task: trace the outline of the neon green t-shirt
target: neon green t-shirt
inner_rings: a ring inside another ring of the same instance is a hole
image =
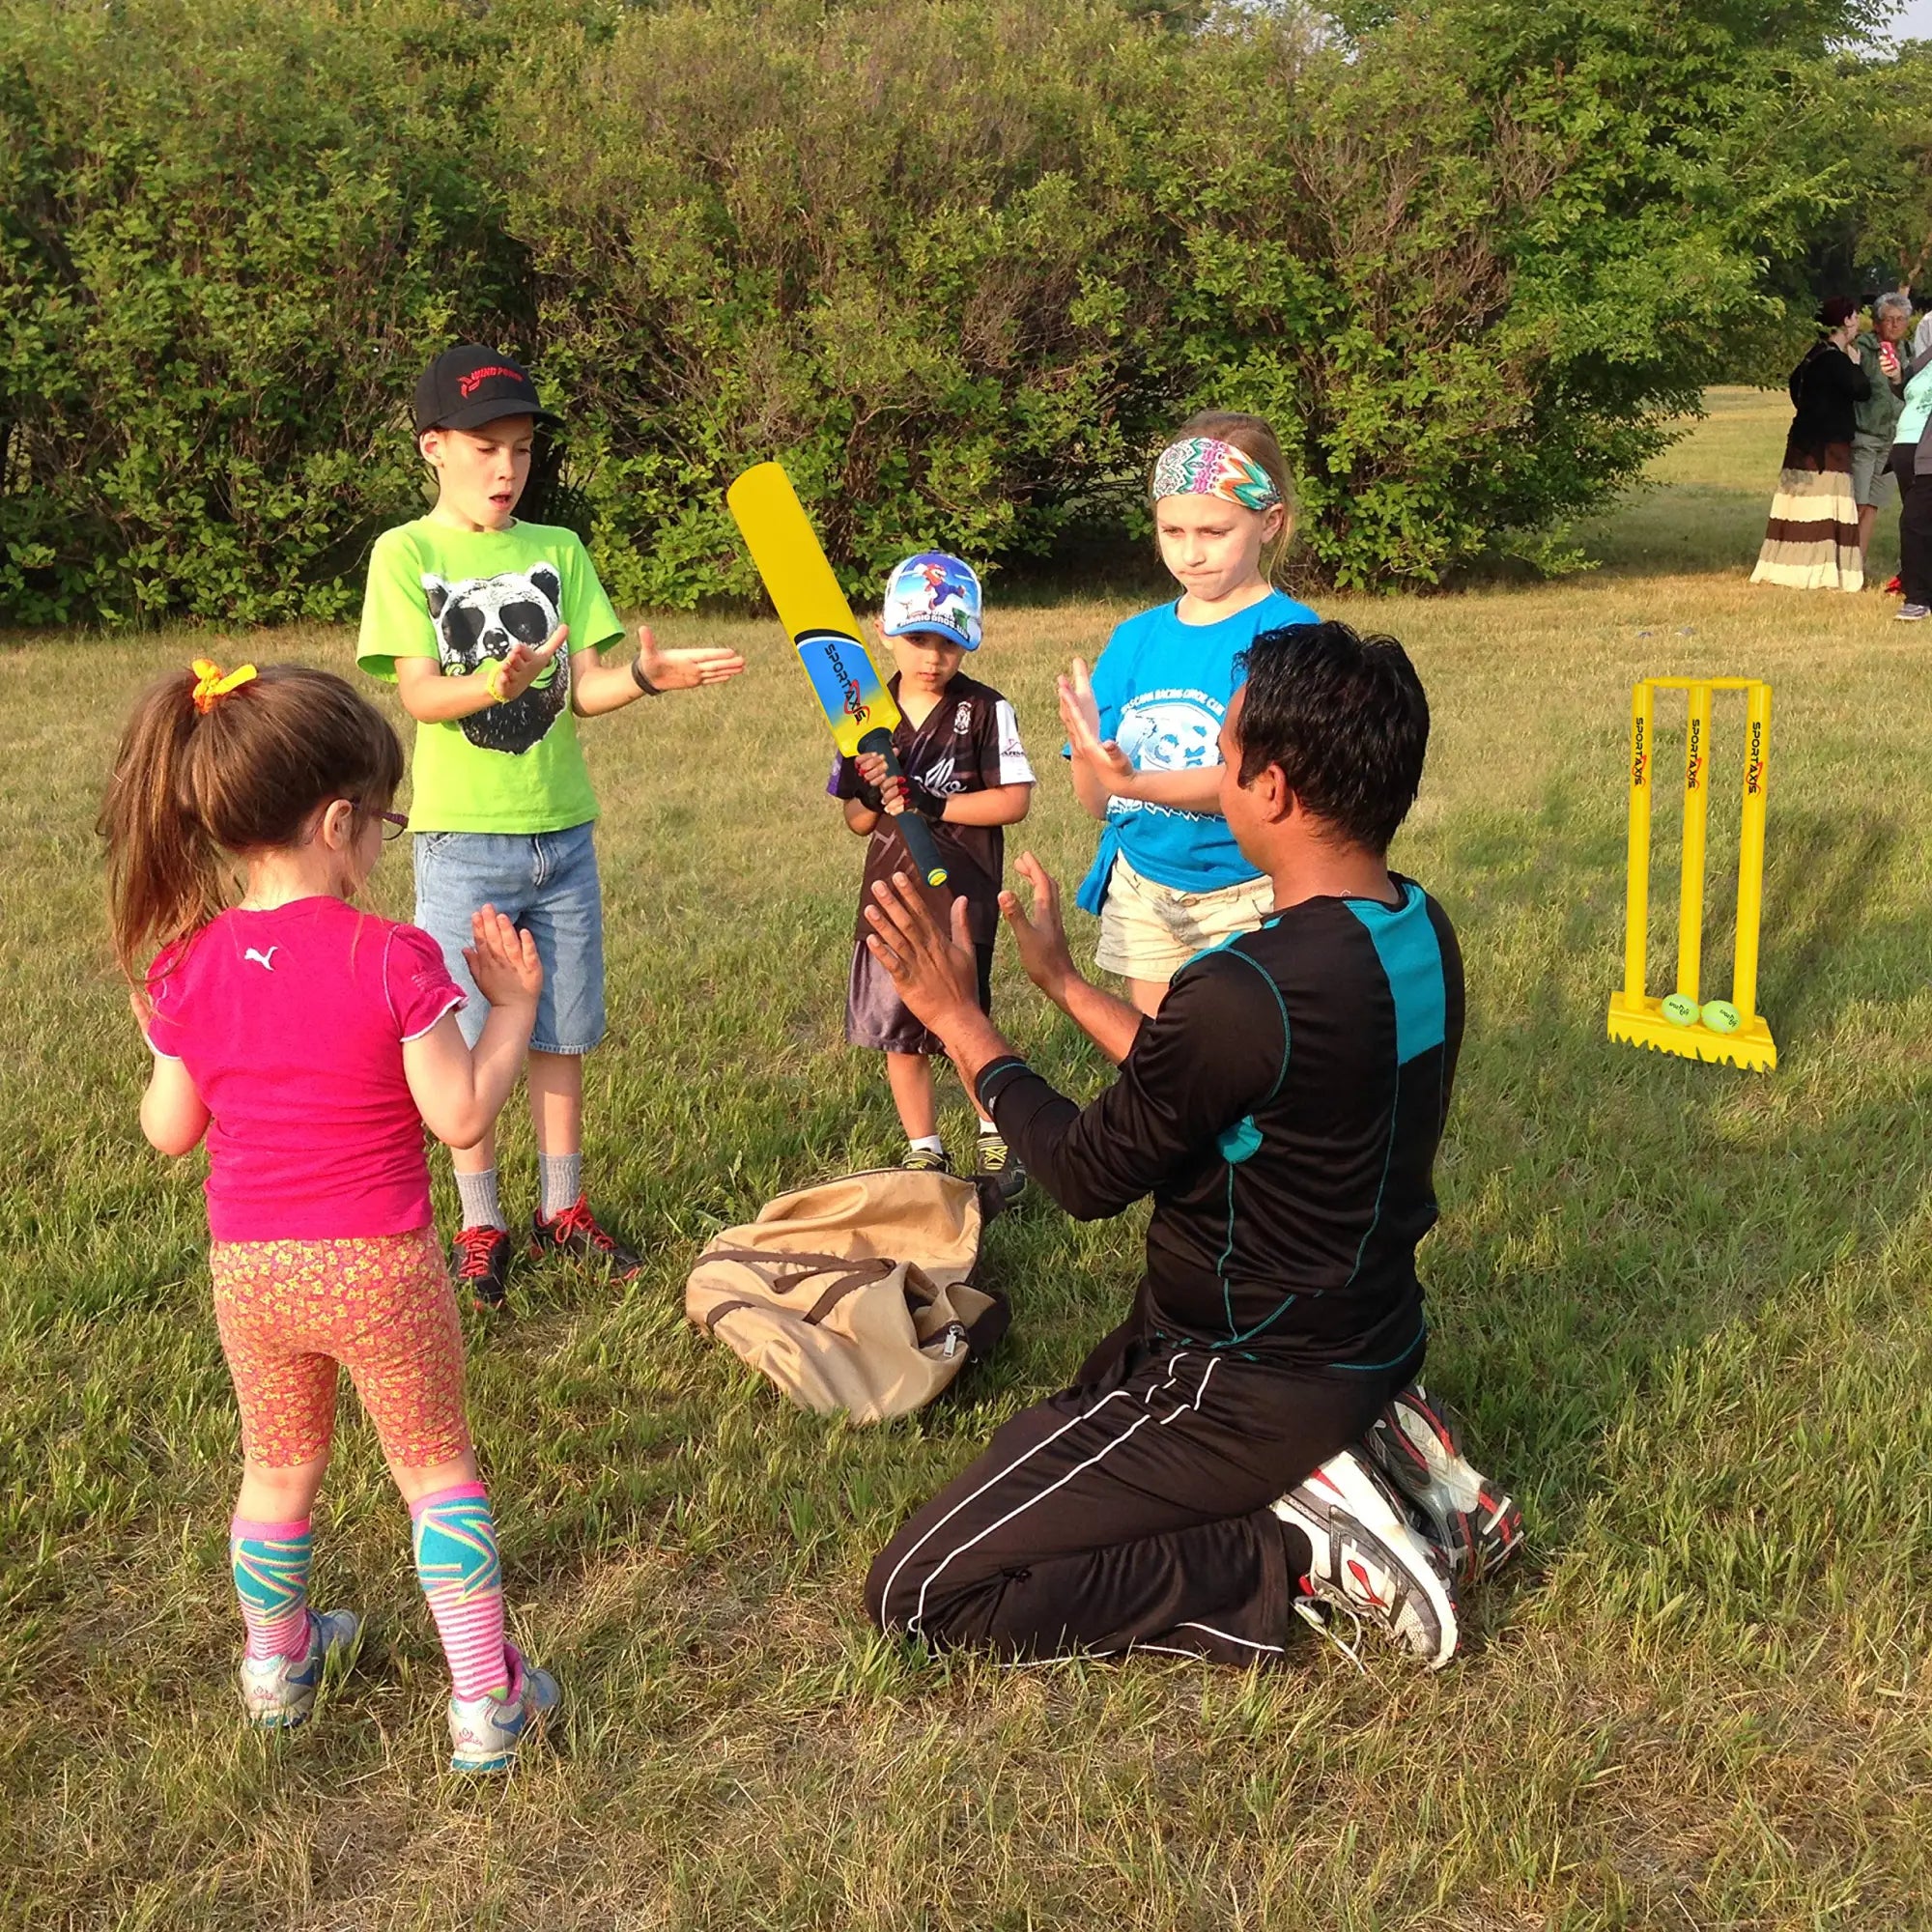
[[[373,546],[359,633],[357,663],[373,675],[394,682],[397,659],[434,657],[445,674],[464,675],[506,655],[514,642],[539,646],[561,621],[569,626],[567,653],[603,645],[623,632],[581,540],[568,529],[519,523],[499,531],[463,531],[424,519],[388,529]],[[517,699],[449,722],[417,722],[412,761],[412,830],[530,834],[562,830],[593,820],[598,812],[571,710],[569,657],[563,652]]]

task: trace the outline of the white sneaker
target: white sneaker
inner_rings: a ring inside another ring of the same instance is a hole
[[[1428,1533],[1447,1557],[1460,1584],[1466,1586],[1494,1572],[1520,1547],[1523,1535],[1522,1513],[1510,1495],[1467,1462],[1459,1420],[1447,1404],[1430,1396],[1419,1379],[1399,1392],[1386,1406],[1365,1438],[1365,1446],[1378,1467],[1423,1516]]]
[[[311,1712],[329,1659],[350,1649],[359,1637],[363,1620],[354,1611],[341,1609],[325,1612],[308,1611],[309,1644],[301,1658],[242,1659],[239,1674],[241,1695],[250,1723],[262,1728],[289,1728],[305,1721]]]
[[[560,1705],[560,1690],[552,1674],[527,1663],[513,1644],[504,1646],[513,1671],[511,1685],[501,1696],[489,1693],[467,1700],[452,1696],[447,1710],[452,1745],[451,1770],[476,1774],[507,1771],[525,1741],[540,1733],[545,1719]]]
[[[1302,1484],[1271,1506],[1275,1516],[1307,1535],[1312,1552],[1306,1594],[1374,1627],[1418,1656],[1432,1671],[1443,1667],[1454,1657],[1459,1637],[1459,1609],[1455,1583],[1445,1561],[1411,1525],[1400,1500],[1360,1452],[1347,1449],[1333,1457]]]

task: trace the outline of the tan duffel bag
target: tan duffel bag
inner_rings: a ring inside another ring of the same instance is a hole
[[[753,1223],[724,1231],[705,1246],[687,1282],[686,1315],[802,1406],[824,1414],[843,1410],[856,1421],[886,1420],[922,1406],[952,1382],[968,1361],[993,1348],[1009,1324],[1006,1298],[971,1286],[985,1214],[998,1209],[998,1192],[953,1177],[889,1169],[855,1174],[781,1195],[765,1206]]]

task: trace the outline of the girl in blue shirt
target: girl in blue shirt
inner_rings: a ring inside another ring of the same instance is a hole
[[[1219,729],[1236,684],[1236,661],[1261,632],[1319,620],[1314,611],[1272,587],[1271,576],[1293,531],[1286,462],[1271,427],[1255,415],[1208,411],[1187,420],[1154,465],[1151,489],[1161,558],[1183,591],[1178,600],[1133,616],[1116,629],[1093,671],[1078,658],[1058,684],[1074,784],[1082,806],[1106,828],[1077,903],[1101,918],[1096,966],[1124,977],[1135,1007],[1155,1013],[1174,974],[1198,952],[1260,923],[1273,907],[1269,882],[1242,857],[1219,809]]]

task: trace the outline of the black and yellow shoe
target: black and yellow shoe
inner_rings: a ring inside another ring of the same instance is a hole
[[[933,1173],[951,1176],[955,1172],[947,1152],[914,1146],[909,1146],[899,1164],[903,1171],[919,1173]]]
[[[997,1132],[982,1133],[977,1138],[976,1176],[993,1179],[1002,1200],[1010,1204],[1025,1191],[1028,1178],[1022,1162],[1011,1151],[1005,1138]]]

